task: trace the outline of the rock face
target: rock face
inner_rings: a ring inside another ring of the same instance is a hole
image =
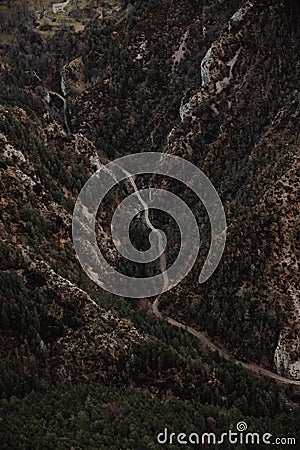
[[[68,280],[57,274],[48,264],[34,260],[29,267],[38,271],[47,279],[45,288],[54,289],[57,293],[56,299],[47,306],[47,317],[54,317],[59,318],[64,329],[62,335],[48,346],[49,350],[50,368],[53,381],[92,381],[107,380],[108,376],[116,376],[117,371],[115,366],[126,368],[126,362],[130,348],[134,344],[141,343],[144,339],[132,325],[129,321],[122,320],[99,306],[87,293]]]
[[[300,379],[300,310],[299,293],[295,288],[290,294],[294,303],[294,310],[289,319],[289,325],[282,330],[279,337],[278,344],[275,350],[274,357],[274,364],[277,372],[280,374],[292,379]]]
[[[300,342],[299,335],[293,342],[287,340],[285,344],[285,339],[284,332],[282,332],[279,339],[278,344],[275,350],[274,359],[274,363],[276,371],[280,374],[289,378],[299,380],[300,378],[300,359],[294,361],[294,357],[299,358],[299,352]]]

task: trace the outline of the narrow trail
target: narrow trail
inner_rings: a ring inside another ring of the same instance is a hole
[[[198,339],[202,346],[213,352],[217,351],[221,357],[227,360],[231,360],[236,365],[240,364],[241,366],[259,376],[262,375],[283,384],[290,385],[300,386],[300,380],[293,380],[280,375],[253,363],[246,363],[233,358],[227,351],[219,347],[214,343],[211,340],[204,332],[201,332],[170,317],[164,318],[159,309],[159,303],[162,295],[159,295],[152,304],[152,311],[157,318],[164,320],[173,327],[184,330]],[[158,230],[154,227],[149,218],[149,207],[141,197],[138,189],[132,175],[124,169],[120,168],[127,177],[137,197],[144,208],[145,222],[149,229],[157,234],[159,242],[159,249],[162,250],[161,236]],[[166,258],[164,253],[162,253],[160,259],[160,269],[164,277],[164,286],[169,286],[169,281],[166,272]]]

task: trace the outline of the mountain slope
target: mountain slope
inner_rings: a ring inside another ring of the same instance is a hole
[[[200,265],[193,271],[186,284],[165,296],[161,305],[172,315],[207,332],[240,358],[258,362],[289,377],[299,377],[299,324],[298,269],[299,249],[298,240],[299,128],[299,9],[295,2],[210,2],[203,6],[193,2],[170,2],[146,6],[143,2],[134,2],[118,15],[94,26],[88,36],[88,48],[76,76],[85,76],[87,86],[78,94],[71,92],[72,78],[69,70],[70,103],[74,112],[72,123],[74,130],[84,132],[94,141],[99,152],[111,158],[129,152],[159,150],[182,156],[200,167],[212,180],[224,203],[228,224],[226,249],[219,268],[209,282],[199,288],[195,282]],[[199,264],[203,263],[209,240],[209,227],[203,212],[196,212],[205,238]],[[194,197],[184,193],[184,199],[194,205]]]

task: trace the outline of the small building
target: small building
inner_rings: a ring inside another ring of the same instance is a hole
[[[65,3],[56,3],[58,4],[53,4],[52,6],[52,10],[54,14],[63,14],[65,12],[64,9]]]
[[[65,7],[69,4],[70,0],[68,0],[62,3],[56,3],[52,5],[52,10],[54,14],[64,14],[65,12]]]

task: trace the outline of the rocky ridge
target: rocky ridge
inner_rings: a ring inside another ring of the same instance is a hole
[[[39,125],[21,108],[0,107],[1,128],[0,141],[0,171],[1,175],[0,228],[2,258],[0,265],[1,282],[4,290],[1,294],[1,355],[3,360],[12,358],[13,352],[21,357],[19,373],[29,371],[38,385],[58,381],[62,382],[71,381],[119,379],[132,346],[140,343],[145,339],[128,321],[120,319],[97,304],[86,291],[77,285],[80,268],[76,264],[71,238],[72,203],[76,197],[76,171],[84,169],[80,176],[86,177],[99,167],[99,158],[93,144],[80,134],[68,136],[61,126],[52,120],[49,114],[45,115],[47,122]],[[43,168],[41,162],[51,154],[51,160]],[[64,173],[58,174],[63,155]],[[6,285],[13,282],[11,290]],[[29,300],[30,291],[34,299]]]

